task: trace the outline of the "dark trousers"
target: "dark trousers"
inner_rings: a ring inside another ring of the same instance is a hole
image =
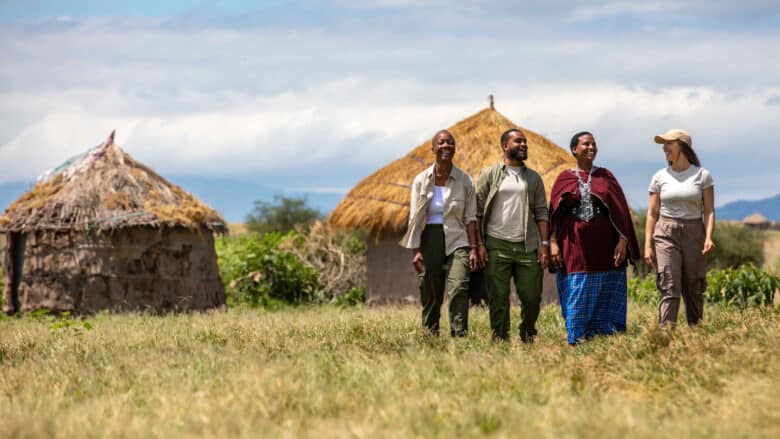
[[[522,341],[528,341],[537,334],[535,326],[540,310],[542,293],[542,271],[538,259],[537,251],[525,252],[525,242],[515,243],[492,237],[488,235],[485,242],[488,253],[488,260],[485,274],[488,293],[491,327],[495,338],[508,339],[510,324],[510,295],[511,287],[510,283],[514,278],[515,288],[520,299],[521,309],[521,322],[519,326],[519,333]]]
[[[433,333],[438,334],[439,330],[440,311],[446,287],[448,297],[451,334],[455,336],[465,336],[468,330],[468,316],[469,300],[468,296],[469,276],[469,268],[468,251],[466,247],[456,249],[451,255],[445,255],[445,239],[442,225],[436,224],[428,224],[423,231],[421,239],[421,249],[425,268],[422,274],[418,274],[422,306],[422,321],[423,327]]]

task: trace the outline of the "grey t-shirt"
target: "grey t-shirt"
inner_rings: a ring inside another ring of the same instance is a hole
[[[714,185],[712,177],[706,169],[691,164],[688,169],[681,172],[674,171],[670,166],[660,170],[653,176],[649,188],[649,193],[658,193],[660,197],[660,214],[667,217],[681,219],[695,219],[702,218],[702,209],[703,203],[702,194],[703,190]]]

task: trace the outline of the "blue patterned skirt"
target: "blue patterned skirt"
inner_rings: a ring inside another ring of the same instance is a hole
[[[557,275],[557,285],[562,312],[566,324],[568,343],[573,344],[596,335],[605,335],[626,331],[627,284],[625,268],[615,270],[605,272],[587,273],[581,272],[564,275],[559,271]]]

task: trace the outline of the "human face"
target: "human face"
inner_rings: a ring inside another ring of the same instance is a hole
[[[527,140],[522,132],[518,131],[509,133],[506,143],[502,144],[502,148],[507,158],[514,161],[523,161],[527,159],[528,153]]]
[[[673,140],[671,141],[667,141],[664,143],[662,148],[665,154],[667,162],[673,163],[679,158],[682,151],[682,149],[678,141]]]
[[[578,161],[587,164],[592,164],[596,157],[598,150],[596,142],[592,135],[588,134],[584,134],[578,138],[578,143],[574,149],[573,152]]]
[[[432,149],[436,157],[437,162],[445,162],[443,163],[451,162],[455,153],[455,140],[451,133],[444,131],[437,134],[434,138],[432,144]]]

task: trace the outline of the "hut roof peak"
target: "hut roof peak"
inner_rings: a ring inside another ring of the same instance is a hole
[[[33,188],[11,204],[0,219],[0,231],[8,232],[29,231],[42,229],[107,230],[132,226],[181,226],[194,229],[205,228],[218,232],[226,231],[225,222],[218,213],[198,200],[191,194],[171,183],[150,168],[138,162],[114,143],[115,131],[112,131],[105,142],[67,160],[61,165],[43,174]]]
[[[433,162],[430,140],[426,140],[402,157],[381,168],[358,183],[341,201],[329,216],[330,223],[337,227],[363,229],[368,231],[375,237],[386,232],[399,233],[405,229],[408,221],[410,188],[414,177]],[[458,141],[454,161],[456,165],[467,173],[476,181],[479,172],[486,167],[500,162],[503,158],[499,143],[501,134],[509,128],[520,128],[528,138],[529,156],[526,164],[541,175],[548,193],[554,180],[561,171],[574,166],[574,159],[570,153],[536,132],[520,127],[490,106],[462,120],[448,128]]]

